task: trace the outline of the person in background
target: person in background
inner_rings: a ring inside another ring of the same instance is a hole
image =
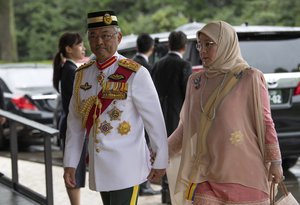
[[[176,183],[176,193],[195,205],[204,204],[224,205],[229,204],[266,205],[270,204],[269,199],[270,181],[277,183],[284,179],[281,163],[281,155],[277,136],[271,114],[268,93],[263,73],[257,69],[250,66],[242,57],[236,32],[232,26],[223,21],[215,21],[207,24],[197,32],[197,48],[203,64],[204,70],[191,75],[188,82],[185,100],[180,115],[180,121],[178,127],[168,139],[170,159],[181,150],[181,162]]]
[[[137,204],[139,185],[147,180],[154,181],[159,181],[164,174],[168,164],[167,134],[158,96],[148,70],[132,60],[124,57],[117,52],[118,46],[122,39],[122,34],[114,11],[100,11],[87,14],[88,38],[91,50],[96,55],[96,59],[80,67],[76,72],[74,90],[70,103],[64,160],[64,179],[67,187],[76,187],[75,176],[76,168],[80,158],[80,154],[78,150],[82,149],[85,139],[88,138],[89,166],[89,188],[100,193],[104,205],[130,205]],[[144,136],[144,128],[149,136],[151,149],[155,157],[151,159],[151,155]]]
[[[4,92],[1,86],[0,87],[0,109],[4,109],[3,110],[5,109],[4,102]],[[0,125],[2,125],[6,122],[6,118],[2,116],[0,116]]]
[[[172,31],[168,38],[169,47],[169,51],[167,55],[162,58],[154,64],[152,72],[152,78],[155,85],[158,93],[166,124],[167,132],[169,137],[178,125],[179,119],[179,114],[185,97],[186,87],[187,82],[188,78],[192,72],[191,64],[187,61],[182,58],[184,53],[186,49],[187,39],[186,35],[181,31]],[[171,203],[169,187],[169,183],[173,183],[174,180],[170,179],[168,183],[167,176],[164,176],[162,182],[162,203]],[[172,204],[175,205],[175,200],[172,198]]]
[[[85,49],[81,35],[78,33],[66,32],[60,37],[58,45],[58,51],[55,56],[53,62],[53,85],[56,90],[60,93],[61,97],[62,105],[62,109],[59,125],[60,136],[64,150],[65,141],[67,125],[67,118],[69,111],[69,105],[73,90],[73,86],[75,74],[77,67],[76,63],[84,59],[85,55]],[[82,158],[79,163],[77,167],[76,178],[76,186],[71,188],[67,186],[67,191],[70,201],[72,205],[80,205],[80,188],[85,186],[85,179],[86,171],[85,158],[86,152],[84,148],[81,154],[82,154]]]
[[[154,50],[154,41],[152,37],[148,34],[147,33],[143,33],[139,35],[136,42],[137,48],[137,52],[135,56],[134,55],[133,60],[145,67],[151,74],[152,67],[149,63],[149,58],[152,54]]]
[[[154,47],[154,41],[152,37],[148,34],[147,33],[143,33],[138,36],[136,43],[137,47],[137,52],[133,59],[136,62],[147,68],[147,69],[150,73],[152,69],[152,67],[149,63],[149,57],[152,55]],[[155,191],[151,186],[150,182],[147,179],[147,181],[143,183],[140,185],[139,194],[140,196],[151,195],[155,195],[160,193],[160,191]],[[147,132],[145,132],[145,136],[147,143],[148,145],[149,143],[149,138]]]

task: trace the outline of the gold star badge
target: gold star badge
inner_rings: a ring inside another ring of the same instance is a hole
[[[118,132],[122,135],[125,135],[129,133],[131,128],[130,124],[128,122],[124,121],[123,122],[119,124],[118,128]]]
[[[101,132],[105,135],[106,135],[111,132],[112,127],[113,128],[110,124],[110,122],[109,124],[106,120],[100,124],[100,128],[99,126]]]
[[[111,121],[116,120],[121,120],[120,118],[123,111],[119,110],[115,105],[108,113],[110,117],[110,119]]]
[[[233,145],[239,145],[241,142],[243,138],[243,133],[242,135],[241,131],[237,131],[232,133],[231,134],[230,140]]]

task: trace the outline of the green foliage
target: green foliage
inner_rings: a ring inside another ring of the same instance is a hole
[[[184,1],[174,0],[103,0],[50,0],[40,0],[36,1],[28,0],[14,0],[15,17],[18,47],[18,52],[20,60],[51,60],[55,54],[57,50],[58,39],[63,32],[70,31],[79,31],[84,37],[86,32],[86,16],[88,12],[111,9],[115,11],[118,15],[119,24],[124,35],[131,34],[138,34],[142,32],[154,33],[173,30],[180,25],[193,21],[206,22],[213,20],[224,20],[233,25],[239,25],[245,22],[254,25],[270,25],[293,26],[300,26],[300,1],[290,0],[217,0],[188,0]],[[86,48],[88,48],[88,45],[85,37]]]

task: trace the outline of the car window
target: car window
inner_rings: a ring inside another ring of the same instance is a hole
[[[242,54],[244,58],[250,65],[259,69],[264,73],[287,72],[299,71],[298,69],[300,62],[300,38],[297,39],[287,40],[258,41],[241,41],[240,44]]]
[[[50,68],[32,69],[27,68],[23,69],[19,69],[21,68],[15,69],[12,68],[8,69],[0,69],[0,78],[4,81],[8,88],[8,89],[12,90],[33,89],[37,87],[52,87],[52,77],[53,69],[49,67]]]

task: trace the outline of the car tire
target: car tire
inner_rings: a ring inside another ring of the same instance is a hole
[[[290,157],[288,158],[284,158],[282,162],[283,171],[284,169],[285,171],[292,167],[297,163],[298,159],[298,157]]]

